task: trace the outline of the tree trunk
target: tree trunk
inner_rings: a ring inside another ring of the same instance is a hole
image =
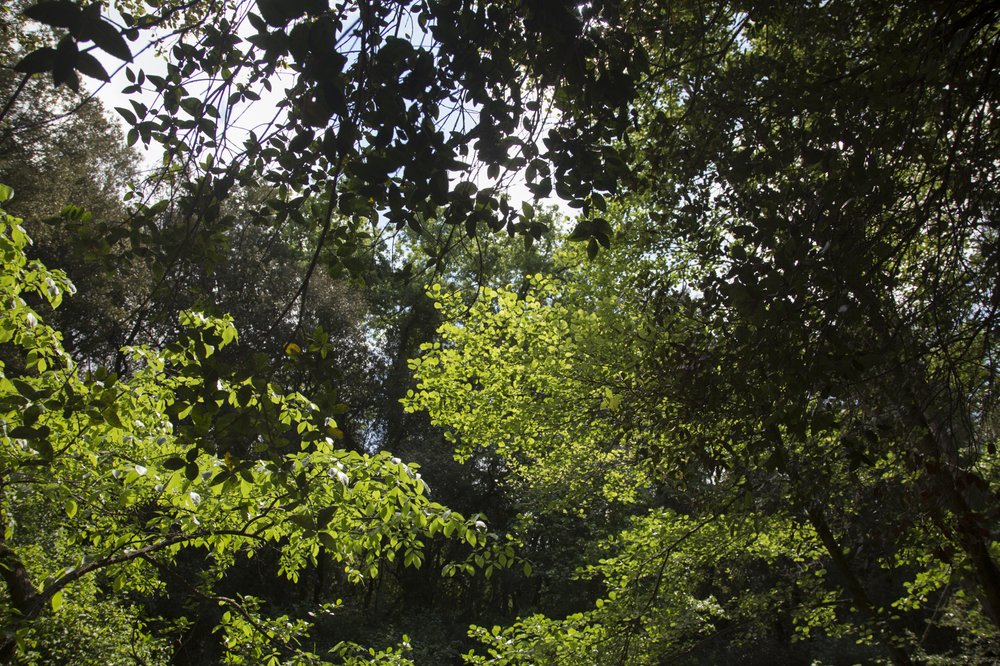
[[[44,606],[44,599],[31,580],[26,568],[17,553],[5,543],[0,542],[0,574],[6,585],[14,612],[14,617],[6,629],[9,636],[0,641],[0,663],[12,663],[16,654],[16,639],[13,635],[18,626],[37,617]]]
[[[869,619],[878,634],[880,643],[887,649],[892,663],[898,666],[908,666],[912,663],[906,652],[895,642],[886,625],[887,621],[872,603],[862,583],[854,573],[846,556],[829,527],[821,510],[815,508],[811,508],[806,511],[810,521],[831,558],[837,571],[844,580],[844,584],[853,599],[855,604]]]
[[[918,433],[918,446],[925,459],[924,469],[934,492],[927,495],[925,500],[931,513],[954,530],[955,540],[971,564],[983,608],[992,623],[1000,630],[1000,568],[990,552],[991,534],[983,518],[970,503],[962,484],[955,473],[959,472],[968,479],[975,479],[984,487],[988,487],[987,483],[962,464],[960,454],[963,443],[954,441],[953,431],[945,424],[938,423],[929,413],[934,402],[927,384],[918,378],[910,380],[911,400],[909,415],[910,427]],[[945,520],[945,509],[952,514],[951,520]]]

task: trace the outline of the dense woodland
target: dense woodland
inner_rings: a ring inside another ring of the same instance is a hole
[[[434,664],[513,665],[806,664],[994,664],[1000,662],[1000,417],[996,402],[1000,314],[1000,3],[985,1],[724,0],[5,0],[0,9],[0,664]]]

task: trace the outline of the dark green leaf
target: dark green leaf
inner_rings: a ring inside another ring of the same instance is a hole
[[[594,222],[591,220],[581,220],[576,226],[568,238],[569,241],[580,241],[588,239],[593,235],[594,227]]]
[[[293,514],[288,516],[287,520],[292,523],[307,530],[316,530],[316,525],[312,516],[308,514]]]
[[[182,458],[178,457],[172,457],[165,460],[162,464],[163,468],[167,470],[172,471],[178,470],[186,466],[186,462]]]
[[[330,505],[321,509],[317,514],[316,523],[322,528],[328,525],[337,511],[337,507],[334,505]]]
[[[121,60],[128,62],[132,62],[132,54],[128,45],[123,36],[113,24],[103,20],[88,22],[86,29],[86,36],[105,52]]]
[[[51,443],[46,438],[42,437],[33,441],[32,446],[44,460],[52,460],[54,457],[54,451]]]
[[[332,551],[337,550],[337,542],[334,536],[328,532],[319,532],[318,536],[319,540],[325,549]]]
[[[35,74],[51,70],[54,65],[56,57],[56,49],[49,47],[44,47],[30,53],[18,62],[14,67],[15,71],[27,74]]]
[[[13,439],[21,439],[32,440],[37,438],[40,434],[38,430],[28,425],[20,425],[8,431],[8,436]]]
[[[76,65],[76,69],[82,73],[92,78],[107,82],[110,81],[110,77],[104,67],[95,57],[86,52],[82,52],[77,55]]]
[[[595,218],[593,221],[593,225],[594,233],[602,235],[609,238],[613,235],[613,231],[609,222],[603,218]]]
[[[57,86],[65,84],[75,92],[79,90],[79,80],[76,71],[76,64],[79,53],[76,43],[70,35],[66,35],[59,43],[56,50],[56,56],[52,71],[53,81]]]
[[[284,27],[290,21],[290,17],[283,4],[283,0],[257,0],[257,6],[260,14],[269,25],[279,28]]]
[[[81,9],[74,3],[67,0],[49,0],[30,7],[24,10],[24,15],[32,19],[54,27],[73,29],[78,26],[83,15]]]

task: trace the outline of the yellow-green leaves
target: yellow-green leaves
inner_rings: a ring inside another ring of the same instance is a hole
[[[111,581],[109,596],[149,592],[160,584],[158,576],[187,547],[208,551],[220,571],[266,546],[278,554],[279,573],[292,581],[322,557],[334,560],[352,582],[375,578],[388,560],[419,569],[426,563],[425,548],[430,537],[453,538],[479,567],[514,563],[512,552],[496,551],[481,517],[466,518],[431,500],[418,470],[385,452],[367,454],[336,448],[343,435],[335,419],[302,394],[286,391],[272,381],[231,372],[218,352],[239,341],[232,319],[191,311],[181,312],[178,338],[163,349],[136,347],[125,350],[133,366],[127,378],[101,368],[80,369],[62,347],[60,334],[25,302],[28,295],[56,306],[72,288],[63,274],[26,259],[27,237],[16,220],[0,212],[0,337],[5,359],[16,359],[14,373],[0,364],[0,471],[3,475],[4,548],[33,554],[31,573],[49,577],[37,584],[40,603],[5,610],[5,617],[20,616],[18,623],[34,621],[46,599],[52,611],[79,612],[89,598],[75,592],[99,572]],[[252,623],[239,623],[234,612],[224,628],[252,634],[245,645],[267,645]],[[302,621],[293,621],[290,636],[308,628]],[[247,598],[244,619],[254,616],[253,602]],[[339,402],[332,410],[342,414],[347,407]],[[248,654],[270,658],[248,647]]]
[[[599,497],[630,502],[646,478],[642,465],[635,465],[632,447],[621,436],[623,394],[631,381],[626,370],[640,351],[632,334],[606,336],[606,326],[597,313],[587,311],[566,286],[557,286],[539,275],[530,277],[531,289],[522,296],[510,289],[483,288],[472,305],[466,305],[461,294],[433,285],[426,291],[446,319],[438,331],[439,341],[422,345],[420,357],[409,361],[418,385],[402,400],[407,411],[426,410],[434,423],[444,426],[456,435],[456,458],[465,459],[484,449],[501,454],[515,481],[551,497],[551,502],[576,513],[584,510]],[[594,485],[602,492],[595,496]]]

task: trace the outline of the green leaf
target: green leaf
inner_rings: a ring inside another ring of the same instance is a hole
[[[117,28],[112,23],[102,20],[87,22],[85,34],[91,40],[101,49],[107,53],[123,61],[131,62],[133,58],[129,46]]]
[[[594,222],[591,220],[581,220],[576,226],[568,238],[569,241],[580,241],[590,239],[594,230]]]
[[[24,411],[22,417],[24,426],[34,426],[40,417],[43,410],[40,404],[34,403],[27,407]]]
[[[465,198],[470,198],[474,196],[478,190],[477,186],[472,181],[462,181],[453,188],[453,192],[455,196]]]
[[[257,6],[260,14],[269,25],[278,28],[284,27],[291,19],[288,13],[283,6],[282,0],[257,0]]]
[[[446,171],[440,170],[432,173],[430,178],[431,196],[432,201],[437,205],[442,205],[447,202],[447,198],[449,187],[449,179]]]
[[[14,190],[10,187],[4,184],[0,184],[0,202],[5,202],[13,198]]]
[[[316,524],[313,518],[310,514],[292,514],[286,519],[290,522],[306,530],[316,530]]]
[[[107,82],[110,81],[110,77],[104,67],[95,57],[86,52],[82,52],[77,55],[75,66],[78,71],[92,78]]]
[[[137,123],[137,119],[133,112],[127,108],[121,107],[116,107],[115,109],[130,125],[134,125]]]
[[[165,460],[162,464],[163,468],[170,471],[175,471],[185,467],[186,463],[182,458],[178,457],[172,457]]]
[[[53,47],[43,47],[30,53],[23,58],[15,65],[14,70],[26,74],[35,74],[52,70],[55,64],[57,52]]]
[[[62,607],[64,602],[62,590],[56,592],[51,596],[50,601],[51,607],[53,612],[58,612],[61,607]]]
[[[79,92],[79,78],[75,69],[78,52],[73,49],[62,49],[62,44],[67,43],[72,44],[72,41],[67,41],[68,37],[60,45],[52,71],[52,78],[56,86],[65,85],[75,92]]]
[[[70,29],[77,28],[83,15],[79,6],[68,0],[49,0],[37,4],[24,10],[24,15],[32,19],[51,26]]]
[[[21,425],[12,429],[7,433],[10,438],[15,439],[25,439],[30,441],[40,437],[40,431],[31,426],[25,425]]]
[[[595,234],[600,234],[610,238],[613,234],[613,230],[610,223],[605,218],[595,218],[593,221],[593,229]]]
[[[337,505],[329,505],[319,510],[316,518],[316,522],[319,527],[326,527],[331,521],[337,510]]]
[[[78,511],[78,506],[76,501],[71,498],[64,501],[64,509],[67,517],[71,519],[75,517]]]
[[[323,547],[330,551],[336,551],[338,548],[337,540],[331,533],[324,531],[318,533],[318,538]]]

